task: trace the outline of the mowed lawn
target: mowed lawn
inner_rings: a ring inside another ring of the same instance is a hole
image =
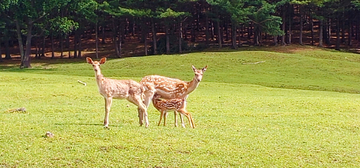
[[[137,107],[124,100],[114,100],[110,114],[110,129],[103,129],[104,107],[104,100],[98,92],[92,66],[83,61],[53,60],[33,60],[33,69],[18,70],[17,66],[0,64],[0,167],[358,167],[360,163],[360,55],[311,47],[287,46],[289,47],[247,48],[238,51],[230,50],[214,50],[188,54],[109,59],[101,68],[103,74],[107,77],[140,81],[143,76],[154,74],[167,76],[189,81],[193,78],[192,64],[199,68],[209,65],[202,81],[197,89],[188,97],[188,110],[193,116],[197,127],[193,130],[185,117],[186,128],[174,127],[174,113],[169,113],[166,126],[157,126],[160,113],[151,106],[148,110],[150,123],[149,129],[138,125]],[[27,112],[10,112],[10,109],[25,107]],[[48,131],[54,134],[54,138],[47,138],[43,135]],[[77,81],[86,82],[86,86]]]

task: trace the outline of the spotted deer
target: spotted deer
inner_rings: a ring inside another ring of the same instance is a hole
[[[152,87],[151,88],[145,95],[144,100],[146,107],[148,107],[155,93],[161,96],[161,98],[168,99],[183,98],[185,99],[184,103],[186,104],[186,100],[189,94],[195,90],[198,86],[200,82],[202,79],[204,73],[207,69],[207,66],[201,69],[196,69],[192,64],[192,68],[193,70],[195,75],[192,81],[188,82],[177,79],[162,76],[156,75],[151,75],[143,77],[140,83],[148,88]]]
[[[138,106],[139,122],[140,126],[142,126],[145,117],[145,127],[149,127],[149,123],[147,115],[147,108],[143,102],[142,98],[144,97],[144,92],[146,88],[142,85],[135,81],[131,80],[120,80],[105,78],[101,72],[100,65],[105,63],[106,59],[105,57],[98,61],[93,61],[90,57],[86,57],[86,61],[93,66],[95,73],[96,80],[100,94],[104,97],[105,101],[105,108],[104,127],[108,129],[109,119],[109,114],[113,98],[116,99],[126,99],[130,102]]]
[[[181,113],[180,114],[181,121],[182,127],[186,128],[182,117],[182,114],[186,116],[188,119],[191,127],[195,129],[195,125],[193,119],[191,115],[186,109],[186,105],[185,98],[175,99],[161,99],[159,94],[155,94],[153,97],[152,101],[155,108],[161,113],[160,118],[158,125],[162,124],[161,123],[162,118],[164,117],[164,127],[166,124],[167,111],[174,111],[175,121],[175,127],[177,127],[177,112]]]

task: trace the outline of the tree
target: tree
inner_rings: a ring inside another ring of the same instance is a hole
[[[281,6],[282,4],[286,2],[287,1],[283,1],[273,4],[271,4],[265,1],[261,0],[262,1],[253,1],[254,3],[252,8],[252,12],[250,12],[249,18],[254,25],[255,33],[254,41],[255,45],[259,45],[260,44],[260,40],[261,34],[262,32],[275,36],[283,35],[284,31],[280,29],[280,25],[282,24],[281,17],[273,15],[277,6]]]
[[[56,11],[62,6],[67,4],[69,2],[66,0],[30,0],[26,1],[10,1],[8,6],[3,9],[7,12],[7,17],[13,19],[16,25],[17,37],[19,45],[21,60],[20,68],[31,68],[30,60],[31,48],[32,37],[34,36],[33,32],[33,28],[36,23],[43,21],[43,19],[47,17],[51,12]],[[24,48],[22,37],[24,33],[26,38],[25,41],[25,53]]]

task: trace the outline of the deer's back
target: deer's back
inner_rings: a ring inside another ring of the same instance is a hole
[[[131,80],[119,80],[106,78],[102,78],[104,79],[100,80],[100,83],[98,83],[99,89],[100,94],[104,96],[105,97],[111,97],[119,99],[123,99],[127,98],[132,95],[138,94],[138,95],[142,93],[142,85],[135,81]]]
[[[145,84],[149,84],[149,83],[153,84],[154,88],[156,89],[156,93],[160,95],[161,95],[162,98],[171,99],[178,98],[182,98],[186,96],[186,92],[188,88],[188,83],[184,81],[178,79],[172,78],[156,75],[148,75],[150,76],[145,76],[140,82],[140,83]]]

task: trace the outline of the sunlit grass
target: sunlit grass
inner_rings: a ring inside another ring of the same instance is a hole
[[[197,127],[193,129],[189,128],[188,122],[185,118],[187,128],[174,128],[173,113],[169,114],[167,126],[156,126],[160,115],[151,105],[149,109],[150,128],[139,127],[136,107],[125,100],[114,100],[110,115],[110,129],[104,129],[102,125],[104,114],[104,101],[98,92],[92,67],[84,62],[46,65],[47,69],[40,65],[29,70],[6,69],[0,72],[0,125],[0,166],[7,167],[167,167],[357,167],[360,163],[360,95],[354,94],[360,91],[358,78],[359,66],[358,55],[319,50],[305,54],[300,50],[292,53],[280,53],[264,51],[210,52],[169,56],[142,57],[110,60],[101,67],[105,76],[121,79],[133,79],[138,81],[147,74],[159,74],[189,80],[193,77],[191,63],[198,67],[209,66],[200,85],[188,98],[188,111],[192,113]],[[26,112],[8,112],[8,109],[26,107]],[[54,132],[55,138],[44,138],[46,131]],[[79,84],[77,80],[87,82],[86,86]],[[246,64],[260,61],[266,61],[258,64]],[[352,61],[342,59],[346,57]]]

